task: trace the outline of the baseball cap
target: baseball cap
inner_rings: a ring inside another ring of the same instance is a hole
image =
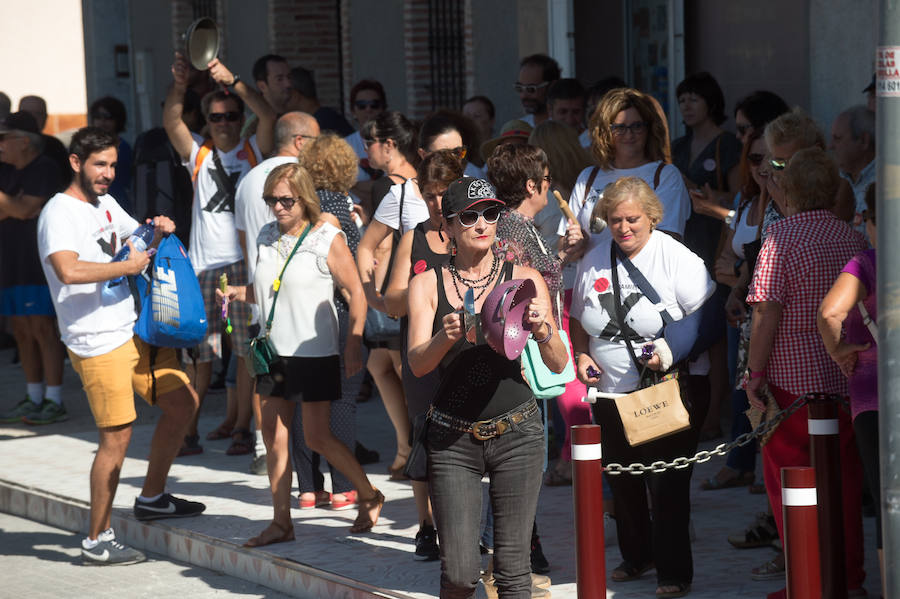
[[[462,177],[449,185],[442,198],[442,214],[446,218],[468,209],[477,204],[485,202],[492,202],[504,205],[506,204],[497,198],[496,190],[487,180],[470,177]]]
[[[876,74],[873,74],[870,82],[867,86],[867,87],[862,90],[862,93],[867,93],[874,90],[876,86]]]
[[[24,111],[19,111],[9,114],[0,124],[0,134],[12,131],[21,131],[34,134],[39,134],[40,132],[36,121],[32,115]]]

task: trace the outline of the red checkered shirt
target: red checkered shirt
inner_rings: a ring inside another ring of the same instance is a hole
[[[818,307],[843,268],[851,258],[867,247],[865,238],[827,210],[815,210],[797,214],[774,223],[768,228],[768,236],[761,249],[747,299],[747,303],[778,302],[783,310],[766,369],[767,379],[776,386],[796,395],[812,392],[847,393],[847,382],[838,367],[828,355],[818,332],[816,320]]]

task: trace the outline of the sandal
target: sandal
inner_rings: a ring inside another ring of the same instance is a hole
[[[643,566],[637,567],[627,561],[622,561],[610,574],[611,580],[615,582],[625,582],[635,580],[639,578],[646,572],[655,568],[653,563],[644,564]]]
[[[262,531],[259,535],[248,540],[243,546],[249,548],[260,547],[272,544],[296,540],[293,528],[285,528],[273,520],[268,527]],[[281,535],[267,538],[264,538],[265,533],[272,528],[281,531]]]
[[[396,467],[392,465],[388,467],[389,480],[394,481],[403,481],[409,479],[404,472],[411,449],[404,455],[398,452],[397,456],[395,458],[394,463],[401,461],[400,465]]]
[[[751,485],[755,479],[755,474],[752,472],[747,472],[739,473],[726,467],[721,470],[714,476],[707,479],[701,483],[700,488],[703,490],[717,490]],[[723,471],[726,475],[730,472],[733,476],[722,479]]]
[[[226,455],[246,455],[252,453],[255,443],[255,437],[247,428],[235,428],[232,433],[232,442],[226,451]]]
[[[177,455],[179,457],[194,455],[203,453],[203,447],[199,443],[199,435],[186,435],[184,438],[183,444]]]
[[[206,440],[211,441],[226,439],[231,437],[233,433],[232,427],[228,426],[224,423],[223,423],[214,430],[210,432],[206,435]]]
[[[675,583],[673,584],[659,585],[656,591],[655,598],[673,598],[686,596],[691,591],[691,585],[686,583]],[[674,588],[676,590],[665,591],[661,590],[665,587]]]
[[[751,570],[751,578],[758,581],[784,579],[786,574],[785,569],[784,554],[779,554],[774,558]]]
[[[385,498],[380,490],[375,489],[375,495],[371,498],[367,500],[357,499],[358,507],[358,515],[353,525],[350,530],[351,533],[361,533],[370,531],[376,523],[385,502]],[[378,512],[373,520],[371,516],[370,510],[377,508]]]
[[[768,547],[775,541],[779,539],[777,528],[773,517],[767,513],[759,513],[755,522],[752,526],[746,529],[742,534],[732,535],[728,536],[727,540],[733,546],[737,548],[747,548]]]

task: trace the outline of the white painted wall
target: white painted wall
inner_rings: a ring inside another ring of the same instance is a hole
[[[87,112],[81,0],[30,0],[26,2],[3,1],[0,7],[0,56],[4,57],[0,64],[0,89],[11,98],[14,111],[20,98],[25,95],[39,95],[47,101],[49,114],[83,114]]]

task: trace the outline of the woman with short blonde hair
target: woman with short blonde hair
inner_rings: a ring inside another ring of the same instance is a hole
[[[620,204],[627,201],[634,201],[638,204],[649,219],[653,228],[662,220],[663,212],[662,204],[657,196],[646,182],[636,177],[624,177],[609,185],[605,189],[598,208],[599,214],[604,220],[608,220],[609,214]]]
[[[314,222],[319,218],[321,211],[320,204],[315,192],[311,176],[307,169],[296,163],[287,163],[279,166],[272,170],[265,182],[263,192],[263,199],[274,196],[276,187],[283,181],[290,189],[290,190],[303,206],[307,219]]]
[[[835,163],[824,150],[816,146],[799,151],[790,159],[781,175],[781,181],[785,194],[787,209],[795,213],[821,209],[830,210],[834,204],[835,196],[841,180]]]
[[[326,133],[319,136],[311,143],[305,145],[299,157],[299,161],[309,172],[312,178],[315,189],[323,189],[340,193],[347,194],[356,182],[357,178],[358,158],[352,147],[342,138],[333,133]]]

